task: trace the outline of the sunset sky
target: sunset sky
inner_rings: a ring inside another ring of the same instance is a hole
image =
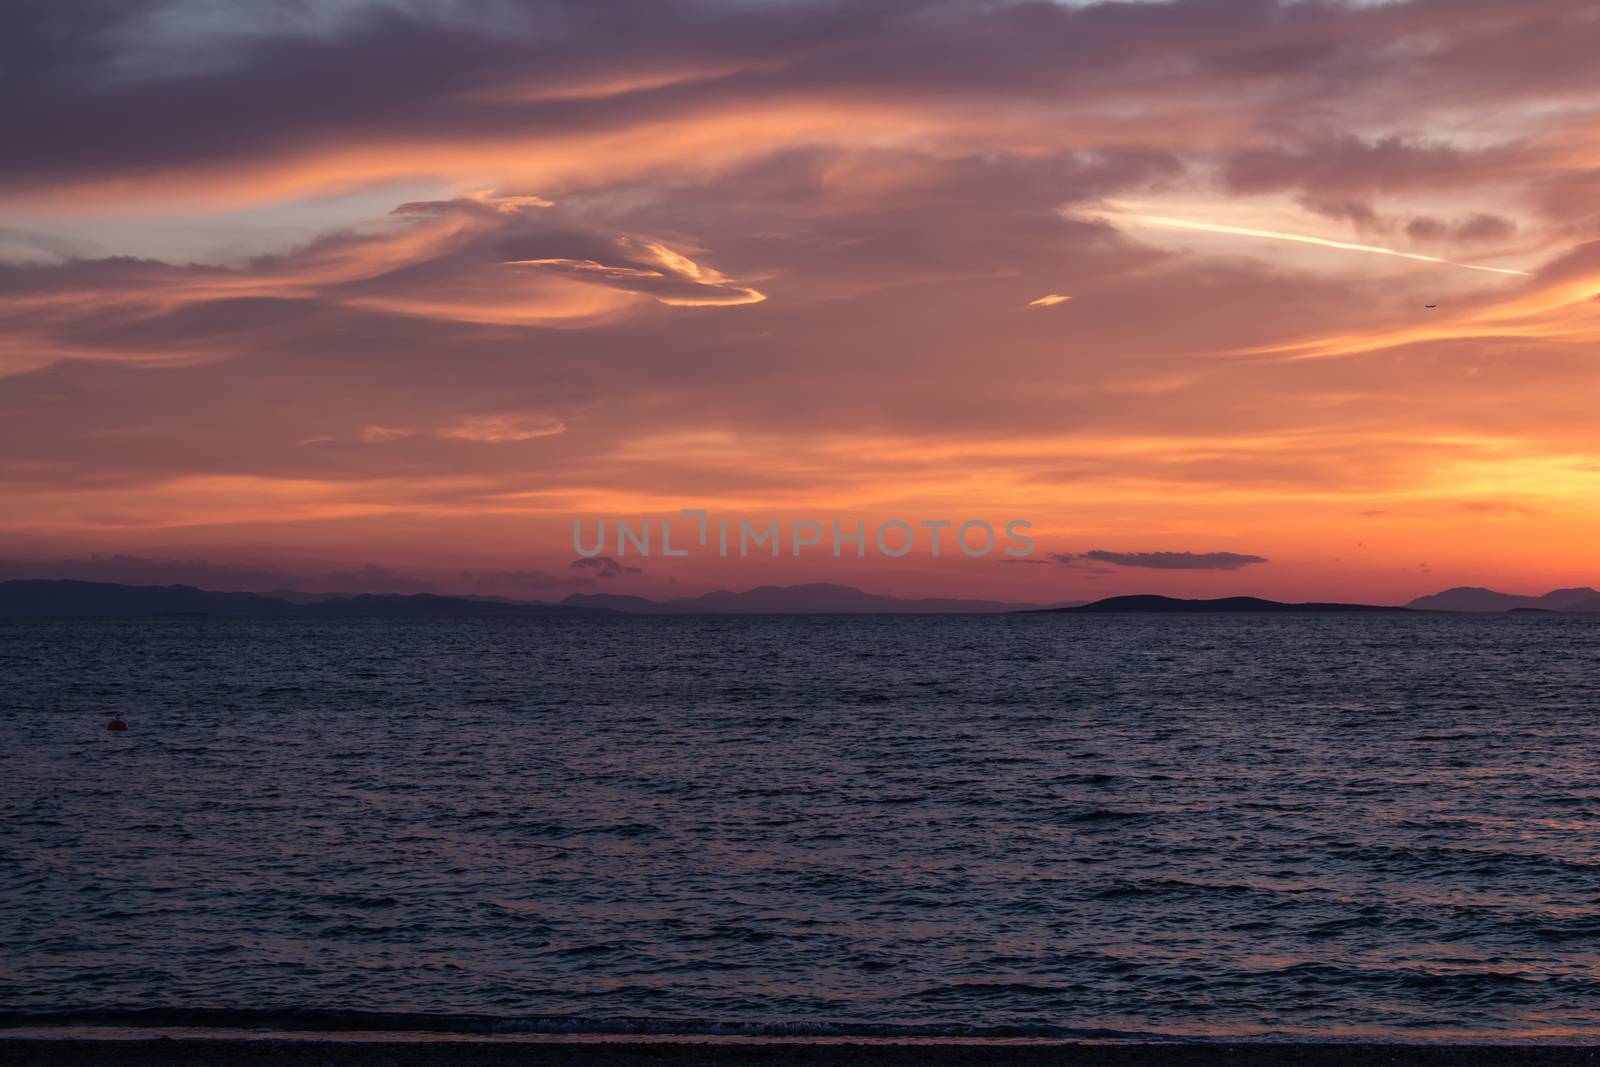
[[[1395,602],[1463,583],[1523,592],[1600,582],[1600,10],[1595,0],[1175,0],[1168,2],[316,0],[277,4],[192,0],[8,0],[0,20],[0,577],[72,577],[223,588],[475,593],[550,600],[581,591],[667,596],[827,580],[888,593],[1045,601],[1139,592]],[[572,521],[674,515],[681,507],[750,520],[1030,519],[1038,549],[1027,566],[960,557],[637,558],[573,567]]]

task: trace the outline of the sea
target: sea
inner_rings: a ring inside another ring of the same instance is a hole
[[[0,622],[0,1025],[223,1026],[529,1033],[1227,1040],[1592,1041],[1600,1037],[1600,617],[1541,615],[1065,615],[981,616],[731,616],[332,622],[183,619]]]

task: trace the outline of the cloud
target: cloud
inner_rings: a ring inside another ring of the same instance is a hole
[[[436,439],[491,444],[514,443],[555,436],[566,432],[567,426],[562,422],[544,417],[516,414],[462,416],[450,423],[429,430],[377,425],[366,425],[356,436],[357,440],[369,444],[386,444],[423,437],[431,437]],[[323,435],[301,439],[300,444],[308,445],[336,443],[339,437]]]
[[[518,415],[485,415],[465,417],[452,424],[434,431],[439,438],[485,443],[519,442],[558,435],[566,431],[566,425],[558,421]]]
[[[1442,219],[1429,214],[1381,213],[1369,201],[1352,197],[1319,198],[1305,195],[1298,201],[1301,207],[1317,216],[1347,223],[1359,233],[1400,234],[1413,241],[1430,244],[1475,245],[1506,242],[1515,236],[1518,228],[1514,221],[1501,215],[1481,211],[1453,219]]]
[[[535,270],[584,282],[603,282],[619,290],[640,293],[669,306],[727,306],[760,302],[767,297],[755,289],[730,283],[724,275],[656,242],[618,238],[618,255],[632,256],[632,260],[609,264],[590,259],[547,258],[506,260],[504,266]],[[654,263],[653,267],[639,266],[640,263]]]
[[[1460,267],[1466,269],[1509,275],[1526,276],[1532,272],[1518,269],[1459,262],[1438,257],[1384,247],[1301,234],[1273,231],[1214,222],[1132,213],[1110,212],[1108,218],[1144,226],[1165,227],[1313,245],[1337,250],[1354,251],[1404,258],[1422,262]]]
[[[1457,146],[1442,141],[1424,142],[1389,134],[1371,140],[1350,135],[1281,147],[1243,149],[1228,156],[1224,163],[1224,179],[1235,192],[1255,194],[1295,189],[1322,198],[1468,184],[1504,175],[1522,165],[1522,153],[1512,144],[1476,149]]]
[[[1085,556],[1064,552],[1048,552],[1043,560],[1020,561],[1070,568],[1079,576],[1095,578],[1103,575],[1116,573],[1115,568],[1095,564]]]
[[[1033,300],[1029,302],[1029,306],[1036,307],[1048,307],[1072,300],[1070,296],[1052,293]]]
[[[865,5],[679,0],[624,5],[545,4],[531,0],[433,5],[395,2],[289,5],[266,17],[249,4],[200,6],[189,0],[76,5],[16,0],[0,16],[0,39],[10,42],[10,91],[31,103],[0,120],[8,155],[3,187],[22,194],[63,196],[99,186],[171,196],[173,187],[256,201],[445,171],[473,184],[492,158],[530,205],[567,200],[602,173],[618,184],[649,174],[700,175],[801,142],[866,145],[988,141],[999,150],[1162,143],[1200,156],[1219,146],[1230,190],[1248,193],[1296,188],[1324,193],[1463,184],[1525,171],[1530,122],[1521,109],[1556,100],[1582,101],[1593,86],[1587,62],[1600,36],[1584,0],[1554,0],[1512,8],[1485,0],[1396,4],[1090,4],[901,2]],[[1505,119],[1474,128],[1505,135],[1510,146],[1472,147],[1390,132],[1397,98],[1412,129],[1492,104]]]
[[[1368,201],[1352,197],[1307,197],[1300,197],[1299,204],[1313,214],[1326,218],[1349,223],[1359,232],[1385,231],[1391,228],[1390,221],[1379,214]]]
[[[1405,225],[1405,233],[1415,240],[1445,243],[1473,243],[1502,242],[1512,237],[1517,229],[1515,223],[1501,216],[1484,213],[1477,213],[1469,217],[1452,222],[1445,221],[1426,216],[1419,216],[1412,219]]]
[[[1116,552],[1101,550],[1092,550],[1083,554],[1081,558],[1120,566],[1170,570],[1236,570],[1250,565],[1270,562],[1263,557],[1229,552]]]
[[[596,556],[577,559],[569,563],[569,568],[575,571],[585,571],[592,572],[600,578],[613,578],[625,573],[642,573],[642,568],[625,565],[610,556]]]
[[[492,188],[468,191],[464,195],[467,199],[489,206],[504,214],[514,214],[525,208],[532,207],[554,207],[555,202],[544,197],[531,194],[506,194]]]

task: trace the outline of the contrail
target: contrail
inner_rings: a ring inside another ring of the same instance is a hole
[[[1210,223],[1162,216],[1112,212],[1107,214],[1109,218],[1129,220],[1150,225],[1296,242],[1340,249],[1394,256],[1425,262],[1509,275],[1532,276],[1528,271],[1465,263],[1421,254],[1362,244],[1337,241],[1304,235]]]

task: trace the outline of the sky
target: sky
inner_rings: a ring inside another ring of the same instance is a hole
[[[1530,592],[1600,581],[1600,78],[1600,4],[1575,0],[1196,0],[1071,4],[1033,0],[619,0],[608,2],[338,0],[10,0],[0,10],[0,577],[68,577],[219,588],[468,593],[553,601],[576,591],[673,596],[824,580],[892,594],[1049,602],[1137,592],[1396,602],[1458,584]],[[681,508],[750,523],[864,524],[1027,520],[1036,549],[1025,561],[917,546],[901,557],[817,549],[747,556],[574,551],[572,524],[673,519],[674,539],[694,529]]]

